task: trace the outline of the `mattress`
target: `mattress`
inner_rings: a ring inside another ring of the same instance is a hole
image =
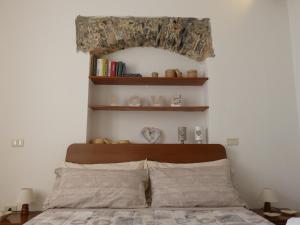
[[[51,209],[44,212],[25,224],[28,225],[270,225],[272,224],[265,219],[246,209],[238,207],[239,208],[217,208],[213,209],[201,208],[186,208],[182,209],[166,208],[126,209]]]

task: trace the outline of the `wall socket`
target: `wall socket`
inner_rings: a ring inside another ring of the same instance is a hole
[[[24,139],[13,139],[11,142],[11,146],[14,147],[24,147]]]
[[[239,144],[239,139],[237,138],[227,138],[227,145],[230,146],[238,146]]]

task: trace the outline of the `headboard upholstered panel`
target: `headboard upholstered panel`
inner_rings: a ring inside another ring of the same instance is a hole
[[[226,152],[224,146],[217,144],[71,144],[67,150],[66,161],[75,163],[84,164],[109,163],[117,163],[122,162],[143,160],[146,159],[155,161],[175,163],[191,163],[212,161],[226,158]]]

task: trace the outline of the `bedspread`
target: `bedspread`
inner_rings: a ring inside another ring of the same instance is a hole
[[[146,209],[92,209],[88,210],[72,209],[49,209],[25,224],[27,225],[272,225],[267,220],[244,208],[215,208],[217,209],[190,208],[180,209],[152,208]]]

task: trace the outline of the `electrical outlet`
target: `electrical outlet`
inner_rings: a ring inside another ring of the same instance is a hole
[[[17,211],[17,206],[5,206],[4,209],[4,211]]]
[[[230,146],[238,146],[239,144],[239,139],[237,138],[228,138],[227,141],[227,145]]]
[[[24,139],[13,139],[11,143],[11,146],[14,147],[24,147]]]

